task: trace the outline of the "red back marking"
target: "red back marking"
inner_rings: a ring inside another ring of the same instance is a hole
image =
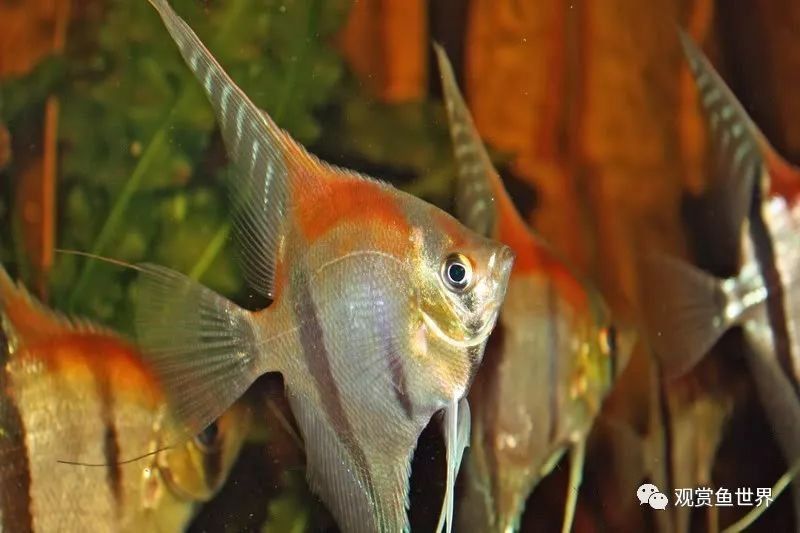
[[[323,186],[305,189],[302,197],[298,198],[294,212],[299,227],[308,243],[312,243],[335,228],[347,224],[357,229],[360,225],[366,226],[375,224],[392,229],[405,236],[410,236],[410,226],[392,190],[380,184],[339,174],[327,177]],[[383,247],[401,244],[408,247],[407,240],[403,243],[380,243]]]
[[[800,194],[800,169],[789,163],[774,150],[766,141],[762,141],[761,149],[764,156],[765,164],[770,177],[770,195],[776,195],[785,199],[789,204],[793,204],[797,199]]]
[[[536,239],[528,225],[522,218],[514,205],[500,179],[499,175],[494,174],[493,187],[498,213],[496,238],[511,248],[515,252],[516,257],[512,271],[512,278],[516,276],[536,275],[545,276],[551,279],[561,295],[573,304],[578,309],[583,309],[587,303],[587,294],[582,284],[568,267],[540,242]]]

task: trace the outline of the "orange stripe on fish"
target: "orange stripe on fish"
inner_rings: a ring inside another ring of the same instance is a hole
[[[15,284],[4,269],[0,268],[0,306],[8,319],[12,322],[15,330],[23,338],[29,341],[46,338],[68,331],[68,321],[64,318],[47,309],[30,296],[24,288]]]
[[[411,232],[405,214],[397,203],[396,192],[379,183],[353,177],[352,179],[342,179],[332,180],[322,189],[305,190],[298,202],[296,213],[300,227],[307,241],[311,244],[334,227],[344,224],[360,225],[365,224],[379,224],[407,235]]]
[[[82,332],[67,332],[56,337],[36,342],[31,342],[23,336],[18,336],[22,347],[14,356],[21,362],[35,360],[46,365],[48,371],[71,377],[94,375],[114,386],[114,394],[127,393],[133,394],[141,401],[154,407],[163,403],[164,399],[153,374],[146,368],[134,347],[104,333]]]

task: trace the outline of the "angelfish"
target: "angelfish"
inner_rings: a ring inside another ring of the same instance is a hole
[[[775,151],[708,60],[685,33],[680,32],[680,39],[698,90],[716,154],[715,182],[711,194],[718,201],[716,215],[724,222],[723,229],[733,234],[738,244],[739,274],[726,279],[719,279],[679,259],[662,256],[648,257],[647,266],[652,288],[657,290],[649,315],[650,337],[667,376],[672,377],[684,374],[697,364],[727,330],[740,325],[748,342],[747,362],[755,382],[760,400],[788,464],[793,464],[800,456],[800,406],[798,392],[800,373],[800,323],[800,284],[800,169],[789,164]],[[794,488],[795,521],[800,525],[800,490]]]
[[[243,443],[251,419],[247,407],[237,404],[201,433],[176,448],[162,450],[157,424],[167,406],[162,393],[132,345],[90,323],[69,320],[47,309],[11,280],[0,266],[0,532],[41,531],[182,531],[187,527],[199,503],[210,500],[225,481]],[[138,459],[143,450],[153,453]]]
[[[407,514],[410,460],[420,434],[435,413],[443,409],[448,461],[446,499],[441,513],[445,519],[452,513],[454,480],[469,421],[465,394],[483,355],[486,339],[495,325],[514,258],[508,247],[472,232],[442,210],[375,179],[326,164],[306,151],[254,104],[228,76],[184,20],[163,0],[152,0],[186,62],[204,88],[213,107],[236,175],[228,183],[234,210],[234,232],[239,240],[245,277],[250,287],[273,301],[265,310],[251,313],[178,273],[144,264],[136,331],[150,363],[169,392],[173,415],[187,434],[196,434],[244,392],[255,379],[266,372],[280,372],[306,447],[307,475],[311,489],[323,499],[343,531],[397,531],[409,529]]]
[[[633,342],[633,333],[613,325],[609,310],[597,290],[582,280],[529,228],[515,208],[485,148],[458,87],[449,61],[443,49],[435,44],[458,173],[456,203],[457,216],[468,226],[513,248],[516,256],[507,294],[497,330],[490,339],[486,357],[469,395],[473,408],[472,437],[465,469],[465,492],[460,508],[459,524],[464,531],[508,532],[517,529],[529,493],[554,468],[566,450],[570,450],[570,477],[563,527],[564,531],[570,530],[582,471],[586,439],[603,400],[626,361]]]

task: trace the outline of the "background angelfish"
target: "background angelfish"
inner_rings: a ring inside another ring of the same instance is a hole
[[[164,0],[151,0],[192,71],[202,84],[215,111],[228,154],[238,171],[229,184],[235,216],[234,231],[241,245],[245,277],[252,288],[273,301],[265,310],[251,313],[177,273],[145,264],[136,328],[152,366],[163,381],[184,434],[201,431],[265,372],[280,372],[306,448],[308,480],[312,489],[321,496],[344,531],[400,531],[408,528],[407,508],[411,457],[420,434],[435,413],[446,408],[444,420],[448,459],[446,495],[442,515],[450,529],[455,475],[469,431],[469,414],[465,397],[502,303],[513,261],[511,249],[471,231],[439,209],[376,180],[325,164],[310,154],[255,106],[220,66],[191,29]]]
[[[633,335],[626,332],[618,335],[600,293],[582,281],[529,229],[515,208],[486,151],[459,90],[450,64],[441,46],[436,48],[458,171],[457,216],[468,226],[509,245],[517,254],[498,328],[490,339],[485,362],[478,373],[469,395],[474,415],[472,436],[465,467],[465,493],[459,509],[459,523],[464,531],[511,531],[517,528],[529,493],[554,467],[567,449],[571,450],[569,487],[563,529],[570,530],[582,471],[586,438],[604,399],[632,349]]]
[[[650,337],[668,378],[679,376],[691,370],[728,329],[741,326],[748,342],[747,361],[763,407],[788,464],[793,465],[800,457],[800,323],[800,192],[800,171],[777,154],[708,60],[686,34],[681,32],[680,37],[708,122],[713,144],[717,153],[714,187],[708,196],[715,202],[715,219],[720,221],[721,239],[734,239],[738,254],[739,274],[727,279],[719,279],[681,260],[660,256],[648,258],[649,286],[653,292],[649,321]],[[800,524],[800,491],[795,483],[793,491],[796,524]]]
[[[166,406],[163,395],[134,348],[113,335],[85,323],[72,322],[49,311],[13,283],[0,266],[0,526],[0,531],[12,532],[31,531],[154,531],[175,532],[185,530],[199,502],[210,500],[224,482],[241,448],[251,418],[246,407],[235,405],[205,431],[183,445],[126,463],[140,454],[161,449],[157,424]]]

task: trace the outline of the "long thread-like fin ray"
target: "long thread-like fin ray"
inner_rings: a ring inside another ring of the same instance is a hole
[[[235,213],[235,234],[244,256],[243,268],[248,284],[270,298],[273,294],[276,256],[284,227],[288,198],[289,167],[292,162],[302,167],[311,164],[312,158],[247,97],[222,68],[186,22],[176,14],[166,0],[150,0],[152,5],[157,9],[186,62],[202,85],[215,111],[229,156],[236,168],[236,177],[230,180],[230,191]]]
[[[459,183],[456,198],[456,210],[458,218],[468,227],[483,235],[489,236],[493,234],[498,217],[498,208],[495,196],[504,190],[498,174],[489,157],[458,87],[451,65],[443,48],[434,43],[440,72],[456,162]]]
[[[162,383],[176,424],[165,427],[166,440],[171,444],[199,432],[216,419],[237,399],[241,396],[260,373],[254,363],[257,347],[256,334],[247,311],[179,273],[153,265],[139,265],[141,282],[138,288],[135,322],[137,335],[147,364]]]

